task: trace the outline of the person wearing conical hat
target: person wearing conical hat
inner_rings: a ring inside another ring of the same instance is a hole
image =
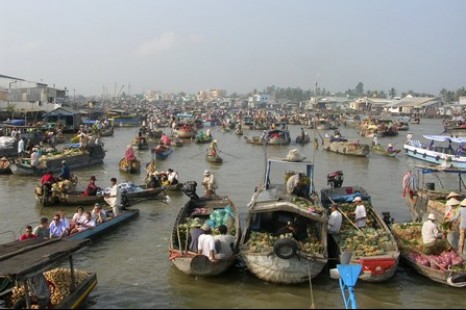
[[[428,255],[438,255],[445,250],[451,249],[450,245],[444,237],[444,233],[440,232],[436,222],[437,220],[435,214],[431,213],[427,216],[427,220],[423,223],[422,230],[421,229],[423,243],[424,253]]]
[[[452,245],[452,247],[456,249],[458,246],[459,236],[458,227],[459,223],[460,207],[460,202],[457,198],[453,197],[446,202],[445,207],[445,212],[443,220],[443,224],[446,226],[447,234],[446,238],[448,242]]]
[[[459,199],[460,195],[457,193],[453,191],[452,191],[447,195],[446,199],[448,200],[453,197],[456,197],[454,198]]]
[[[218,141],[216,139],[212,141],[209,147],[209,150],[208,155],[214,157],[216,157],[218,154],[218,145],[217,147]]]

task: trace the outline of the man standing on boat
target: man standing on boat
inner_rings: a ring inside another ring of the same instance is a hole
[[[354,212],[356,225],[358,228],[362,228],[366,226],[366,222],[367,214],[366,209],[362,201],[361,197],[357,196],[353,201],[356,205],[355,211]]]
[[[334,234],[338,234],[340,230],[342,223],[342,215],[338,210],[338,205],[336,204],[332,204],[330,208],[331,212],[328,221],[328,233],[333,235]]]
[[[217,186],[214,175],[208,170],[205,170],[204,173],[204,178],[202,182],[203,185],[205,190],[205,196],[203,197],[209,198],[213,195],[215,195],[215,188],[216,190],[218,186]]]
[[[118,186],[116,178],[112,178],[110,180],[111,182],[111,186],[109,194],[104,197],[104,199],[112,208],[114,217],[120,215],[121,196],[121,192]]]

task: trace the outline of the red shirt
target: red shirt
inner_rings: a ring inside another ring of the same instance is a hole
[[[53,175],[51,174],[45,174],[41,179],[41,183],[42,185],[46,183],[54,183],[54,179],[55,179]]]
[[[26,233],[22,234],[19,238],[19,240],[35,239],[36,237],[36,235],[31,233],[32,234],[27,234]]]

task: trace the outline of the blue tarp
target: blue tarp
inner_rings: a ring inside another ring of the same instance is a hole
[[[24,126],[26,123],[24,119],[14,119],[4,122],[4,124],[9,125],[20,126]]]

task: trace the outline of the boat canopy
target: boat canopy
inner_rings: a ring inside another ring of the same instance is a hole
[[[423,135],[426,139],[440,142],[444,142],[449,141],[459,144],[466,144],[466,138],[464,137],[454,137],[442,135]]]

